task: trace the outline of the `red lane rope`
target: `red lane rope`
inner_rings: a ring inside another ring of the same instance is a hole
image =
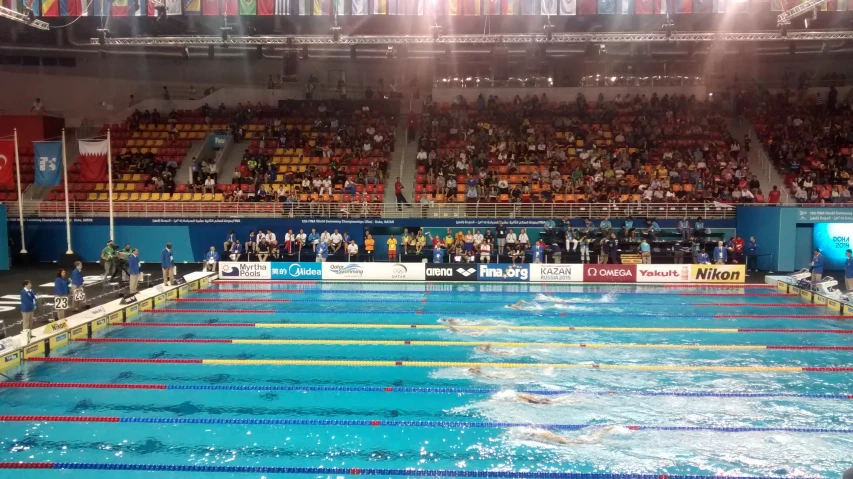
[[[181,302],[261,302],[265,303],[269,302],[278,303],[287,303],[291,302],[291,299],[279,298],[266,299],[262,298],[176,298],[172,301]]]
[[[771,333],[819,333],[842,334],[853,334],[853,329],[848,330],[846,329],[769,329],[747,328],[740,328],[736,331],[747,333],[762,333],[766,332]]]
[[[164,384],[119,384],[97,383],[58,383],[36,382],[4,382],[0,387],[9,388],[76,388],[99,389],[148,389],[165,390],[169,387]]]
[[[780,293],[678,293],[677,296],[702,296],[717,297],[721,296],[728,297],[790,297],[799,296],[798,294]]]
[[[31,357],[26,361],[41,362],[65,362],[88,363],[147,363],[170,364],[203,364],[203,359],[154,359],[132,358],[90,358],[68,357]]]
[[[802,346],[780,345],[775,346],[766,346],[766,349],[787,350],[834,350],[849,351],[853,350],[853,346]]]
[[[215,314],[275,314],[277,310],[263,310],[241,309],[165,309],[149,309],[141,311],[148,313],[206,313]]]
[[[254,292],[267,293],[271,292],[282,293],[303,293],[306,291],[302,290],[276,289],[272,288],[240,288],[238,289],[230,289],[226,290],[212,289],[201,289],[193,291],[196,293],[228,294],[243,294],[247,292]]]
[[[766,319],[778,318],[791,319],[853,319],[853,316],[833,315],[788,315],[766,314],[715,314],[714,318],[734,318],[747,319],[751,318]]]
[[[225,343],[229,344],[233,343],[233,339],[184,339],[152,338],[78,338],[73,340],[77,342],[106,343]]]
[[[288,280],[221,280],[214,280],[213,283],[216,284],[253,284],[251,283],[260,284],[316,284],[320,281],[310,281],[302,280],[304,281]]]
[[[815,307],[824,306],[823,304],[801,303],[787,304],[783,303],[716,303],[693,303],[694,306],[729,306],[768,307]]]

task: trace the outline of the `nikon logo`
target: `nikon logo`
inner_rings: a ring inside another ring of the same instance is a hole
[[[714,268],[701,268],[696,271],[695,280],[714,281],[737,281],[741,279],[741,272],[724,271]]]

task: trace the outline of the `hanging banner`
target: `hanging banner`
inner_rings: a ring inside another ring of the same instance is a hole
[[[43,186],[57,186],[61,183],[62,161],[62,143],[57,141],[49,142],[33,142],[36,167],[35,176],[35,184]]]

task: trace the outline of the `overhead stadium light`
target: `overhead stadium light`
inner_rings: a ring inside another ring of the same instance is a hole
[[[49,30],[49,23],[36,19],[31,9],[27,9],[29,13],[20,13],[4,7],[0,7],[0,18],[5,18],[42,30]]]
[[[624,33],[553,33],[552,43],[579,44],[660,43],[670,41],[693,42],[764,42],[799,41],[830,41],[853,40],[853,30],[789,30],[784,38],[778,31],[738,32],[679,32],[673,31],[669,40],[664,32]],[[230,36],[231,27],[222,27],[223,36],[179,36],[106,38],[106,46],[147,46],[220,45],[224,42],[237,46],[278,45],[282,46],[310,45],[330,45],[335,43],[330,35],[277,36]],[[542,35],[522,34],[486,35],[480,34],[466,35],[441,35],[439,42],[450,44],[469,44],[492,45],[499,42],[507,44],[530,44],[531,38]],[[432,44],[437,40],[431,36],[403,35],[378,35],[374,36],[342,36],[339,43],[353,45],[384,45]],[[98,38],[91,38],[90,44],[99,44]]]
[[[816,19],[817,8],[829,2],[829,0],[807,0],[802,3],[793,7],[790,9],[778,15],[777,20],[777,25],[780,26],[789,25],[792,20],[811,11],[813,15],[813,19]]]

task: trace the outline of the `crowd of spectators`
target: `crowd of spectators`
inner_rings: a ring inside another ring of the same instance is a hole
[[[832,203],[849,203],[853,194],[853,125],[853,88],[840,98],[838,90],[832,85],[826,94],[819,93],[811,94],[803,87],[796,91],[786,90],[773,93],[757,84],[739,94],[739,100],[752,121],[756,132],[764,145],[769,158],[777,168],[792,196],[799,203],[819,204]]]
[[[580,93],[574,102],[550,102],[544,93],[505,101],[495,96],[479,96],[471,103],[461,96],[448,105],[426,100],[417,157],[418,173],[415,183],[416,201],[557,202],[653,202],[696,203],[706,201],[735,202],[765,202],[766,198],[759,181],[748,169],[749,142],[736,140],[728,134],[722,109],[709,98],[674,96],[618,95],[610,100],[589,101]]]

